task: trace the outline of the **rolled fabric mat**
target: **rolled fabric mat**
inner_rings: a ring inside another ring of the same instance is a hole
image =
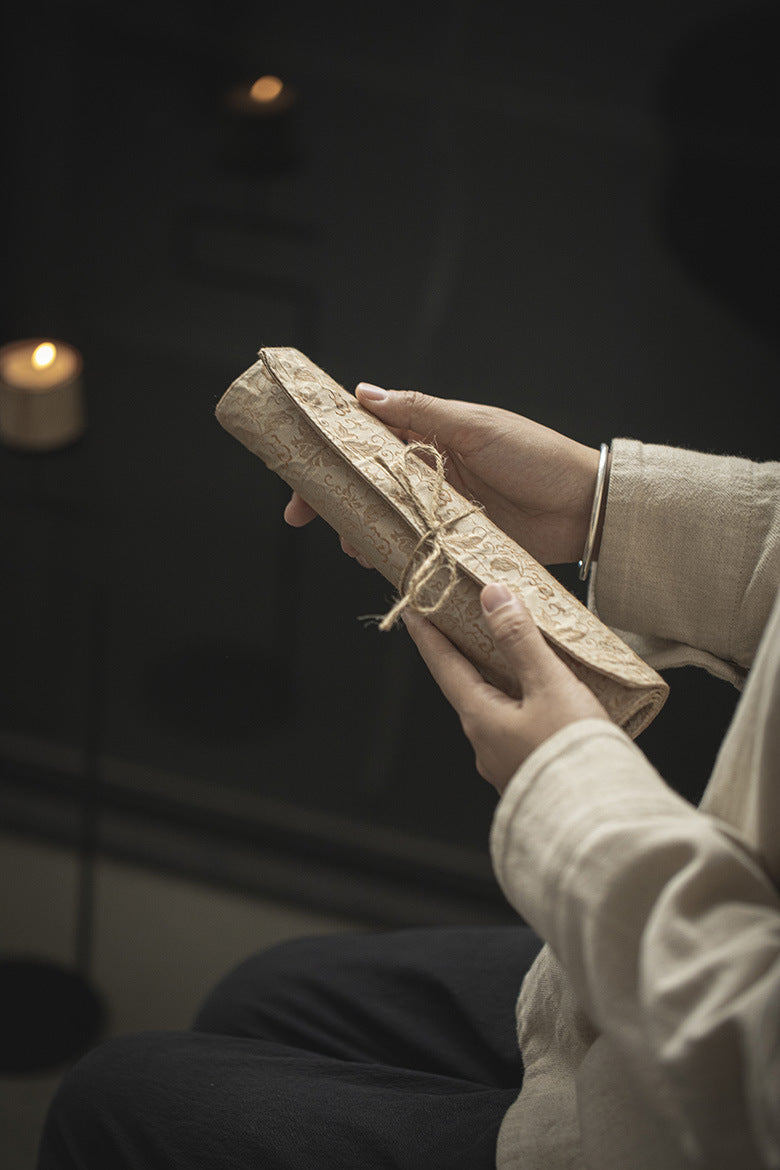
[[[427,560],[430,570],[406,602],[422,612],[477,667],[485,679],[511,695],[517,695],[517,684],[483,620],[479,594],[485,584],[501,582],[522,599],[550,645],[602,703],[612,719],[634,738],[654,719],[669,694],[666,682],[519,545],[498,528],[473,501],[467,500],[387,427],[307,357],[292,347],[261,348],[258,360],[231,385],[217,405],[216,416],[221,425],[283,479],[403,595],[416,571]]]

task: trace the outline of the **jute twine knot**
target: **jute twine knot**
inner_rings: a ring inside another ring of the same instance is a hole
[[[447,519],[441,515],[445,497],[445,459],[435,446],[413,441],[405,447],[403,463],[391,464],[379,455],[378,460],[403,489],[412,507],[425,529],[410,557],[401,580],[398,600],[378,624],[381,631],[390,630],[403,611],[408,607],[426,616],[435,613],[448,601],[457,584],[457,563],[445,540],[447,530],[466,516],[482,510],[481,505],[476,504]],[[430,505],[421,498],[409,474],[409,459],[418,453],[433,459],[435,476],[433,495]],[[422,599],[427,586],[443,567],[448,578],[435,599],[426,604]],[[426,547],[429,551],[419,565],[414,566],[419,554]]]

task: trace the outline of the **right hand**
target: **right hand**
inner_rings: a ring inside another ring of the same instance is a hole
[[[360,403],[404,440],[433,443],[446,458],[446,479],[459,493],[482,504],[491,520],[542,564],[555,564],[579,560],[586,541],[600,453],[527,418],[500,408],[438,398],[414,391],[382,391],[384,399],[376,396],[380,389],[361,382],[355,393]],[[294,527],[303,526],[317,514],[295,491],[285,510],[285,520]],[[343,549],[366,565],[353,546],[342,540]]]

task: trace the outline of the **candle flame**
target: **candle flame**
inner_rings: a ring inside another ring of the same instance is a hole
[[[254,82],[250,90],[250,95],[253,100],[259,103],[264,103],[272,101],[279,96],[284,88],[284,84],[279,77],[271,75],[264,75]]]
[[[49,342],[45,342],[38,345],[32,354],[31,361],[34,368],[39,369],[44,369],[50,366],[54,361],[57,353],[55,345]]]

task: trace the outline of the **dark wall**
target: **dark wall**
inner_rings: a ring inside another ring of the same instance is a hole
[[[297,345],[348,387],[363,379],[509,407],[594,444],[617,435],[769,459],[778,453],[768,414],[778,394],[776,245],[772,232],[778,199],[777,73],[771,52],[776,7],[711,0],[528,4],[485,2],[367,4],[159,2],[129,6],[69,2],[15,14],[6,55],[6,308],[1,340],[43,334],[72,340],[84,353],[90,427],[79,445],[44,457],[1,451],[3,636],[9,662],[0,709],[0,739],[10,806],[24,820],[20,787],[49,794],[48,832],[56,832],[66,791],[78,796],[84,775],[100,786],[100,805],[138,819],[137,833],[114,825],[114,848],[142,851],[156,825],[222,835],[190,849],[187,862],[231,879],[231,847],[240,838],[257,848],[259,881],[299,897],[347,903],[357,883],[304,882],[290,858],[373,875],[389,889],[423,881],[458,914],[502,914],[484,853],[494,797],[477,775],[457,724],[401,633],[383,636],[355,619],[386,608],[388,587],[347,560],[324,525],[293,534],[280,521],[287,490],[213,422],[216,399],[262,345]],[[670,704],[641,742],[670,782],[693,798],[703,784],[735,698],[725,685],[686,671],[673,675]],[[223,108],[231,84],[274,71],[298,90],[293,116],[252,142]]]

